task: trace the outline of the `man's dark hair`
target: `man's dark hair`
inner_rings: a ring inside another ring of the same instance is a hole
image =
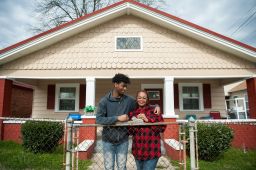
[[[112,78],[112,82],[114,83],[118,83],[118,84],[122,82],[128,84],[130,84],[130,80],[128,76],[124,75],[125,74],[117,73],[119,74],[114,74],[116,75]]]

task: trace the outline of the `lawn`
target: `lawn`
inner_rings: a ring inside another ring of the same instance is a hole
[[[9,170],[18,170],[25,169],[42,170],[40,169],[49,170],[58,170],[63,169],[63,149],[61,145],[54,153],[35,154],[25,151],[24,151],[22,146],[13,142],[2,142],[1,140],[0,145],[0,169]],[[80,161],[79,164],[79,168],[82,169],[87,169],[87,168],[91,163],[91,161]]]
[[[248,151],[244,153],[242,150],[238,149],[231,148],[221,156],[215,161],[211,162],[200,160],[199,161],[199,169],[202,170],[255,170],[256,168],[256,151]],[[187,160],[187,169],[190,169],[190,162],[191,161]],[[175,166],[179,167],[180,166],[176,163],[178,162],[172,162]]]

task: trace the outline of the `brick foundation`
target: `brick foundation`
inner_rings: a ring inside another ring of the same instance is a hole
[[[82,160],[86,159],[90,159],[93,153],[94,148],[96,144],[96,140],[97,132],[96,134],[97,127],[93,126],[91,127],[80,127],[79,130],[79,141],[81,142],[85,140],[94,140],[94,143],[85,151],[80,151],[79,154],[79,159]],[[84,125],[85,124],[95,124],[96,122],[95,118],[88,118],[86,117],[82,119]]]

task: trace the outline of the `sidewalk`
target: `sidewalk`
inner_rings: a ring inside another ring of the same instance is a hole
[[[104,165],[103,154],[101,153],[95,153],[91,159],[93,163],[89,168],[89,170],[99,170],[104,169]],[[158,162],[156,170],[175,170],[175,168],[171,165],[169,160],[164,156],[161,156]],[[127,170],[136,170],[136,167],[133,155],[130,153],[128,154],[127,163]]]
[[[93,163],[89,168],[91,170],[100,170],[104,169],[104,162],[103,155],[102,150],[103,152],[101,137],[101,130],[97,129],[97,141],[96,146],[94,150],[95,153],[93,155],[92,159],[91,159]],[[163,144],[161,144],[161,148],[163,156],[162,155],[159,160],[158,162],[156,170],[175,170],[175,169],[171,164],[167,156],[164,156],[165,154],[165,150],[163,146]],[[136,170],[136,166],[134,158],[132,154],[131,153],[131,149],[132,141],[130,137],[129,142],[129,144],[127,160],[127,170]]]

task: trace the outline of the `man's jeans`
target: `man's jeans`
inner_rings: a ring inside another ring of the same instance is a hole
[[[115,144],[107,142],[102,141],[103,146],[104,164],[105,170],[114,170],[115,160],[116,160],[117,165],[117,169],[120,170],[126,170],[126,166],[128,150],[128,140],[124,142],[119,144]]]
[[[157,163],[159,158],[153,158],[155,159],[145,160],[139,160],[135,159],[136,164],[137,168],[137,170],[155,170]]]

